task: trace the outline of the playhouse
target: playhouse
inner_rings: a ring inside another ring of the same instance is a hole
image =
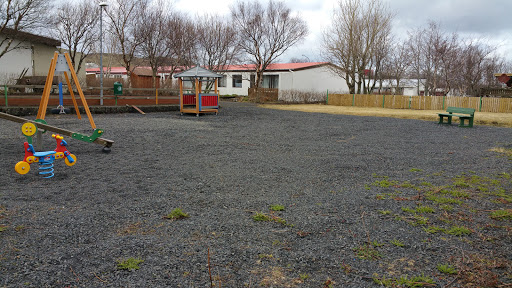
[[[219,103],[218,84],[218,79],[223,77],[221,75],[197,66],[175,75],[174,78],[178,78],[180,91],[180,110],[181,114],[186,113],[194,113],[197,117],[201,113],[213,113],[218,114]]]

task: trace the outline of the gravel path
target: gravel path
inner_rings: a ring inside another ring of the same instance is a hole
[[[510,219],[512,193],[510,157],[488,150],[495,147],[511,147],[512,129],[482,126],[471,129],[441,126],[429,121],[319,114],[263,109],[252,104],[223,102],[220,115],[181,116],[176,112],[137,114],[94,114],[96,125],[106,131],[104,137],[115,141],[110,154],[101,153],[101,146],[64,137],[78,161],[74,167],[67,167],[61,159],[55,161],[55,178],[40,179],[35,163],[27,175],[14,173],[14,165],[23,159],[23,136],[18,123],[0,120],[0,287],[220,287],[378,287],[377,281],[393,283],[405,279],[423,283],[434,282],[433,286],[462,287],[489,279],[496,285],[511,283]],[[48,124],[89,134],[88,122],[72,116],[47,115]],[[139,269],[122,270],[116,264],[129,258],[140,259]],[[177,207],[190,216],[179,221],[163,218]],[[56,144],[48,133],[44,134],[45,150],[53,150]],[[456,268],[456,274],[441,273],[436,267],[443,264]],[[470,235],[455,236],[452,227],[468,227]],[[506,211],[503,217],[489,217],[496,210]],[[433,212],[411,211],[424,206],[433,208]],[[284,211],[271,211],[271,205],[283,205]],[[267,221],[254,221],[256,213]],[[468,271],[479,277],[471,280]]]

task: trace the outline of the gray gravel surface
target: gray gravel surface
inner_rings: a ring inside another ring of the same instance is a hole
[[[486,212],[477,214],[476,210],[510,209],[509,204],[471,196],[465,213],[473,218],[465,224],[474,232],[465,237],[425,232],[426,225],[412,225],[402,208],[428,204],[438,210],[437,204],[420,199],[413,200],[416,189],[402,189],[401,199],[389,199],[404,181],[427,186],[447,185],[453,178],[464,173],[497,179],[498,174],[511,172],[510,158],[488,150],[494,147],[510,147],[512,129],[476,126],[472,129],[442,126],[428,121],[308,113],[262,109],[252,104],[224,102],[219,115],[181,116],[176,112],[137,114],[109,114],[93,115],[97,126],[106,130],[104,137],[115,141],[110,154],[101,153],[101,146],[66,138],[71,152],[77,156],[77,165],[68,168],[60,158],[55,162],[55,178],[43,179],[38,176],[36,164],[26,176],[15,173],[14,165],[23,159],[23,136],[20,130],[21,124],[0,119],[0,287],[220,287],[379,287],[371,278],[391,278],[421,275],[430,277],[437,286],[464,287],[461,278],[440,273],[435,266],[446,263],[455,264],[466,255],[485,255],[494,259],[512,260],[511,239],[507,229],[497,229],[484,233]],[[73,115],[47,115],[48,124],[89,134],[91,129],[86,119],[78,120]],[[379,259],[360,259],[354,250],[371,242],[380,254]],[[120,270],[116,263],[129,258],[143,259],[138,270]],[[493,270],[501,284],[510,282],[510,265]],[[175,208],[181,209],[190,216],[180,221],[163,218]],[[55,149],[55,143],[48,133],[43,134],[45,151]],[[270,216],[272,221],[255,221],[252,216],[257,212]],[[510,194],[510,181],[502,181],[502,192]],[[270,205],[284,205],[284,211],[270,211]],[[395,181],[392,187],[376,184],[383,180]],[[482,241],[482,234],[493,237],[493,241]],[[511,225],[506,221],[494,221],[496,225]],[[399,240],[404,246],[392,245],[391,240]]]

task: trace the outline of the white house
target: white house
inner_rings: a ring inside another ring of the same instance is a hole
[[[345,93],[349,90],[344,79],[332,73],[328,67],[334,65],[327,62],[309,62],[305,63],[278,63],[269,65],[264,73],[263,80],[261,88],[275,88],[279,89],[280,100],[284,97],[282,93],[287,90],[293,90],[306,92],[329,93]],[[219,93],[223,95],[248,95],[248,89],[252,87],[255,80],[255,65],[229,65],[223,71],[217,71],[225,76],[219,82]]]
[[[380,94],[378,93],[387,94],[391,94],[409,96],[413,96],[424,95],[424,79],[420,80],[416,79],[400,79],[398,91],[397,90],[396,79],[385,79],[381,82],[377,81],[375,88],[373,90],[373,94]],[[378,90],[380,86],[380,91]]]
[[[58,40],[25,32],[16,32],[10,28],[5,28],[0,35],[0,43],[4,43],[0,47],[3,51],[6,45],[4,40],[14,39],[10,47],[12,50],[3,55],[0,59],[0,83],[5,83],[10,79],[16,79],[21,75],[23,71],[26,71],[25,76],[46,76],[48,72],[53,55],[55,51],[59,50],[61,42]]]

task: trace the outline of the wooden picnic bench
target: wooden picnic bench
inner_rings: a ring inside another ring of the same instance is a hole
[[[473,127],[473,122],[475,110],[476,109],[470,108],[448,107],[446,111],[447,113],[439,113],[439,124],[444,124],[451,125],[452,117],[459,117],[460,121],[459,127]],[[446,117],[447,121],[445,122],[444,120]],[[468,120],[466,125],[466,120]],[[458,114],[453,114],[456,113]]]

